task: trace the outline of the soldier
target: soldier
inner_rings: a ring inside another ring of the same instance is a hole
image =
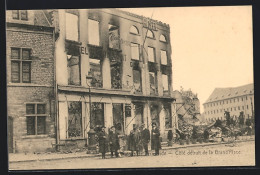
[[[118,151],[120,147],[119,142],[119,138],[117,132],[116,134],[115,126],[112,126],[111,128],[111,132],[109,134],[109,141],[110,147],[111,157],[113,157],[113,153],[115,152],[115,156],[118,157],[119,157]]]
[[[149,154],[148,149],[148,145],[150,141],[150,132],[146,127],[145,129],[145,124],[142,124],[141,127],[142,127],[141,134],[141,138],[144,150],[145,150],[145,156],[148,156]]]
[[[99,152],[102,153],[102,159],[105,159],[105,154],[107,150],[107,133],[105,132],[105,128],[106,127],[102,126],[102,130],[98,133],[99,145]]]
[[[159,155],[159,150],[161,147],[159,135],[160,137],[160,134],[158,127],[157,129],[156,123],[154,123],[152,124],[151,139],[151,149],[154,150],[155,150],[155,156]]]

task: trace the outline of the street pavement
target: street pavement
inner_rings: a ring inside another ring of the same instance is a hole
[[[74,157],[63,159],[51,159],[43,161],[27,161],[13,162],[9,163],[9,170],[31,170],[54,169],[89,169],[112,168],[138,168],[161,167],[184,167],[217,166],[255,166],[255,141],[248,141],[246,142],[241,142],[218,144],[207,145],[207,146],[200,145],[189,147],[181,147],[173,149],[168,149],[160,150],[160,156],[153,156],[152,154],[149,156],[135,156],[133,157],[123,156],[119,158],[111,158],[107,155],[107,159],[101,159],[101,157],[96,156],[78,157]]]

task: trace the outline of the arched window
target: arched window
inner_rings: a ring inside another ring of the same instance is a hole
[[[166,39],[165,35],[162,34],[162,36],[161,34],[159,40],[162,42],[167,42]]]
[[[132,27],[131,25],[130,32],[132,34],[139,34],[138,28],[137,27],[133,25]]]
[[[150,38],[154,38],[154,35],[152,31],[148,29],[147,33],[147,37]]]

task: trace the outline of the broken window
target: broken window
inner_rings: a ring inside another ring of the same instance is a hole
[[[69,138],[76,137],[81,137],[83,136],[82,125],[82,106],[81,102],[68,102],[68,136]]]
[[[163,94],[169,94],[169,86],[168,79],[168,75],[164,74],[162,74],[162,80],[163,90]]]
[[[167,42],[166,39],[165,35],[162,34],[162,36],[161,34],[159,40],[162,42]]]
[[[156,123],[157,127],[161,126],[160,125],[159,114],[159,109],[158,105],[151,105],[150,107],[150,111],[151,119],[152,123]]]
[[[163,50],[161,50],[161,64],[166,65],[167,65],[167,52]]]
[[[78,20],[78,16],[70,13],[66,13],[66,39],[74,41],[78,41],[79,39],[79,33]]]
[[[142,83],[141,79],[142,81],[141,76],[141,70],[133,68],[133,84],[134,92],[137,93],[141,93],[142,91],[142,84],[140,83]]]
[[[45,110],[46,106],[45,104],[26,104],[26,115],[27,131],[27,135],[39,135],[46,134],[46,108]]]
[[[111,87],[114,89],[120,89],[122,88],[121,79],[121,63],[115,62],[111,62]]]
[[[125,132],[124,131],[124,121],[123,108],[123,104],[117,103],[113,103],[113,125],[117,128],[115,129],[121,133]]]
[[[131,59],[135,60],[139,60],[140,59],[139,48],[139,44],[131,43]]]
[[[99,22],[95,20],[88,19],[88,36],[89,42],[88,42],[89,44],[99,46],[100,44],[100,37],[99,26]]]
[[[158,91],[157,90],[157,76],[156,72],[149,72],[150,82],[150,94],[152,95],[156,95]]]
[[[151,62],[155,62],[155,49],[152,47],[148,47],[148,61]]]
[[[147,28],[148,32],[147,30],[147,36],[148,38],[152,38],[153,40],[154,36],[154,35],[152,31],[148,29]]]
[[[118,49],[119,51],[120,47],[120,39],[119,30],[118,26],[115,26],[110,24],[108,25],[109,33],[109,48]]]
[[[165,128],[168,129],[172,127],[172,121],[171,112],[171,108],[170,104],[165,104],[164,106],[165,120]]]
[[[144,123],[143,112],[143,104],[141,103],[132,103],[134,104],[135,118],[135,123],[137,127],[139,127]]]
[[[125,117],[131,117],[131,104],[125,104]]]
[[[91,86],[94,87],[102,87],[102,76],[101,61],[98,59],[90,59],[92,58],[89,59],[90,65],[90,73],[92,77]]]
[[[91,106],[91,126],[94,127],[99,126],[103,126],[105,125],[104,120],[104,104],[102,103],[92,103]]]
[[[79,85],[81,84],[80,77],[80,56],[70,55],[67,54],[67,60],[68,76],[68,84],[71,85]]]
[[[132,27],[131,25],[130,32],[131,34],[135,34],[138,35],[139,33],[139,31],[137,27],[133,25]]]

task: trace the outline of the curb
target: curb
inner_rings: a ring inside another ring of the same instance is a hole
[[[247,142],[256,141],[253,139],[249,139],[251,140],[237,140],[233,142],[226,142],[214,143],[198,144],[192,144],[186,145],[175,147],[165,147],[160,150],[164,150],[179,149],[192,147],[196,147],[203,146],[201,147],[216,145],[226,144],[235,143]],[[41,159],[25,160],[21,160],[15,161],[17,160],[11,161],[8,162],[10,163],[18,163],[27,162],[44,161],[60,160],[69,159],[80,158],[97,157],[101,155],[97,154],[87,154],[85,155],[81,155],[69,157],[52,158]]]

